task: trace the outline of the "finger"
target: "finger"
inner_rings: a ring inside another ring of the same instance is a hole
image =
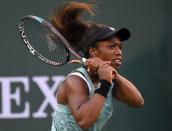
[[[91,65],[94,61],[93,59],[87,59],[85,63],[86,67],[87,66]]]
[[[106,64],[111,64],[111,61],[105,61]]]
[[[102,64],[102,61],[97,60],[99,59],[93,59],[96,60],[92,62],[91,65],[91,72],[95,74],[95,72],[96,74],[99,67],[100,64]]]
[[[116,77],[116,72],[114,71],[112,71],[112,78],[115,79]]]
[[[92,65],[94,61],[93,59],[87,59],[86,63],[85,64],[86,68],[87,66],[87,71],[90,72],[91,72]]]

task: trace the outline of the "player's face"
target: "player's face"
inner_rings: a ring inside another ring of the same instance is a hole
[[[115,36],[110,39],[104,41],[100,41],[96,44],[98,45],[96,49],[96,51],[97,57],[98,57],[104,61],[111,61],[111,66],[115,67],[113,68],[118,68],[122,63],[122,47],[120,39],[116,36]]]

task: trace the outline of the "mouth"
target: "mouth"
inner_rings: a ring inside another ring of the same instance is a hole
[[[119,66],[122,64],[122,60],[120,59],[116,59],[112,61],[115,65],[116,66],[118,67]]]

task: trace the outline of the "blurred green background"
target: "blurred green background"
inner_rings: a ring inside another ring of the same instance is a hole
[[[131,39],[125,42],[123,47],[124,61],[119,71],[124,76],[133,82],[138,88],[142,94],[145,100],[145,104],[143,108],[136,109],[127,106],[114,100],[114,114],[104,129],[106,131],[172,131],[172,68],[172,51],[171,53],[172,45],[171,41],[172,35],[172,1],[170,0],[97,0],[97,15],[92,20],[112,26],[116,28],[125,27],[130,28],[132,35]],[[47,17],[55,6],[66,2],[62,0],[12,0],[1,0],[0,9],[0,91],[0,131],[48,131],[51,127],[51,114],[53,111],[51,104],[48,104],[45,110],[47,117],[43,118],[34,118],[32,113],[36,112],[44,100],[45,97],[40,88],[34,83],[34,77],[45,77],[49,79],[48,83],[50,86],[54,84],[53,77],[64,76],[79,65],[68,65],[61,67],[55,67],[45,64],[29,54],[25,46],[20,37],[18,30],[18,23],[21,17],[29,14],[33,14],[45,18]],[[20,103],[18,107],[16,100],[10,100],[12,113],[24,111],[25,101],[30,103],[29,117],[25,118],[3,118],[2,115],[4,111],[3,102],[5,102],[3,92],[5,88],[3,84],[5,80],[3,79],[15,78],[19,77],[23,77],[27,79],[29,84],[29,91],[25,91],[24,85],[20,82],[12,82],[7,88],[11,88],[11,93],[15,93],[19,88],[20,92]]]

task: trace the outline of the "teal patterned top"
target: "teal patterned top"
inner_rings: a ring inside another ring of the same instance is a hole
[[[56,109],[54,114],[53,117],[51,131],[84,131],[78,125],[72,115],[69,107],[67,106],[69,105],[64,105],[57,103],[57,109]],[[87,131],[101,131],[103,127],[111,116],[113,111],[112,100],[112,88],[111,88],[108,94],[106,99],[105,100],[104,106],[98,119]],[[95,89],[85,68],[82,67],[77,69],[73,72],[78,72],[75,74],[79,73],[86,82],[89,89],[89,94],[91,98]],[[113,88],[113,83],[112,86]]]

